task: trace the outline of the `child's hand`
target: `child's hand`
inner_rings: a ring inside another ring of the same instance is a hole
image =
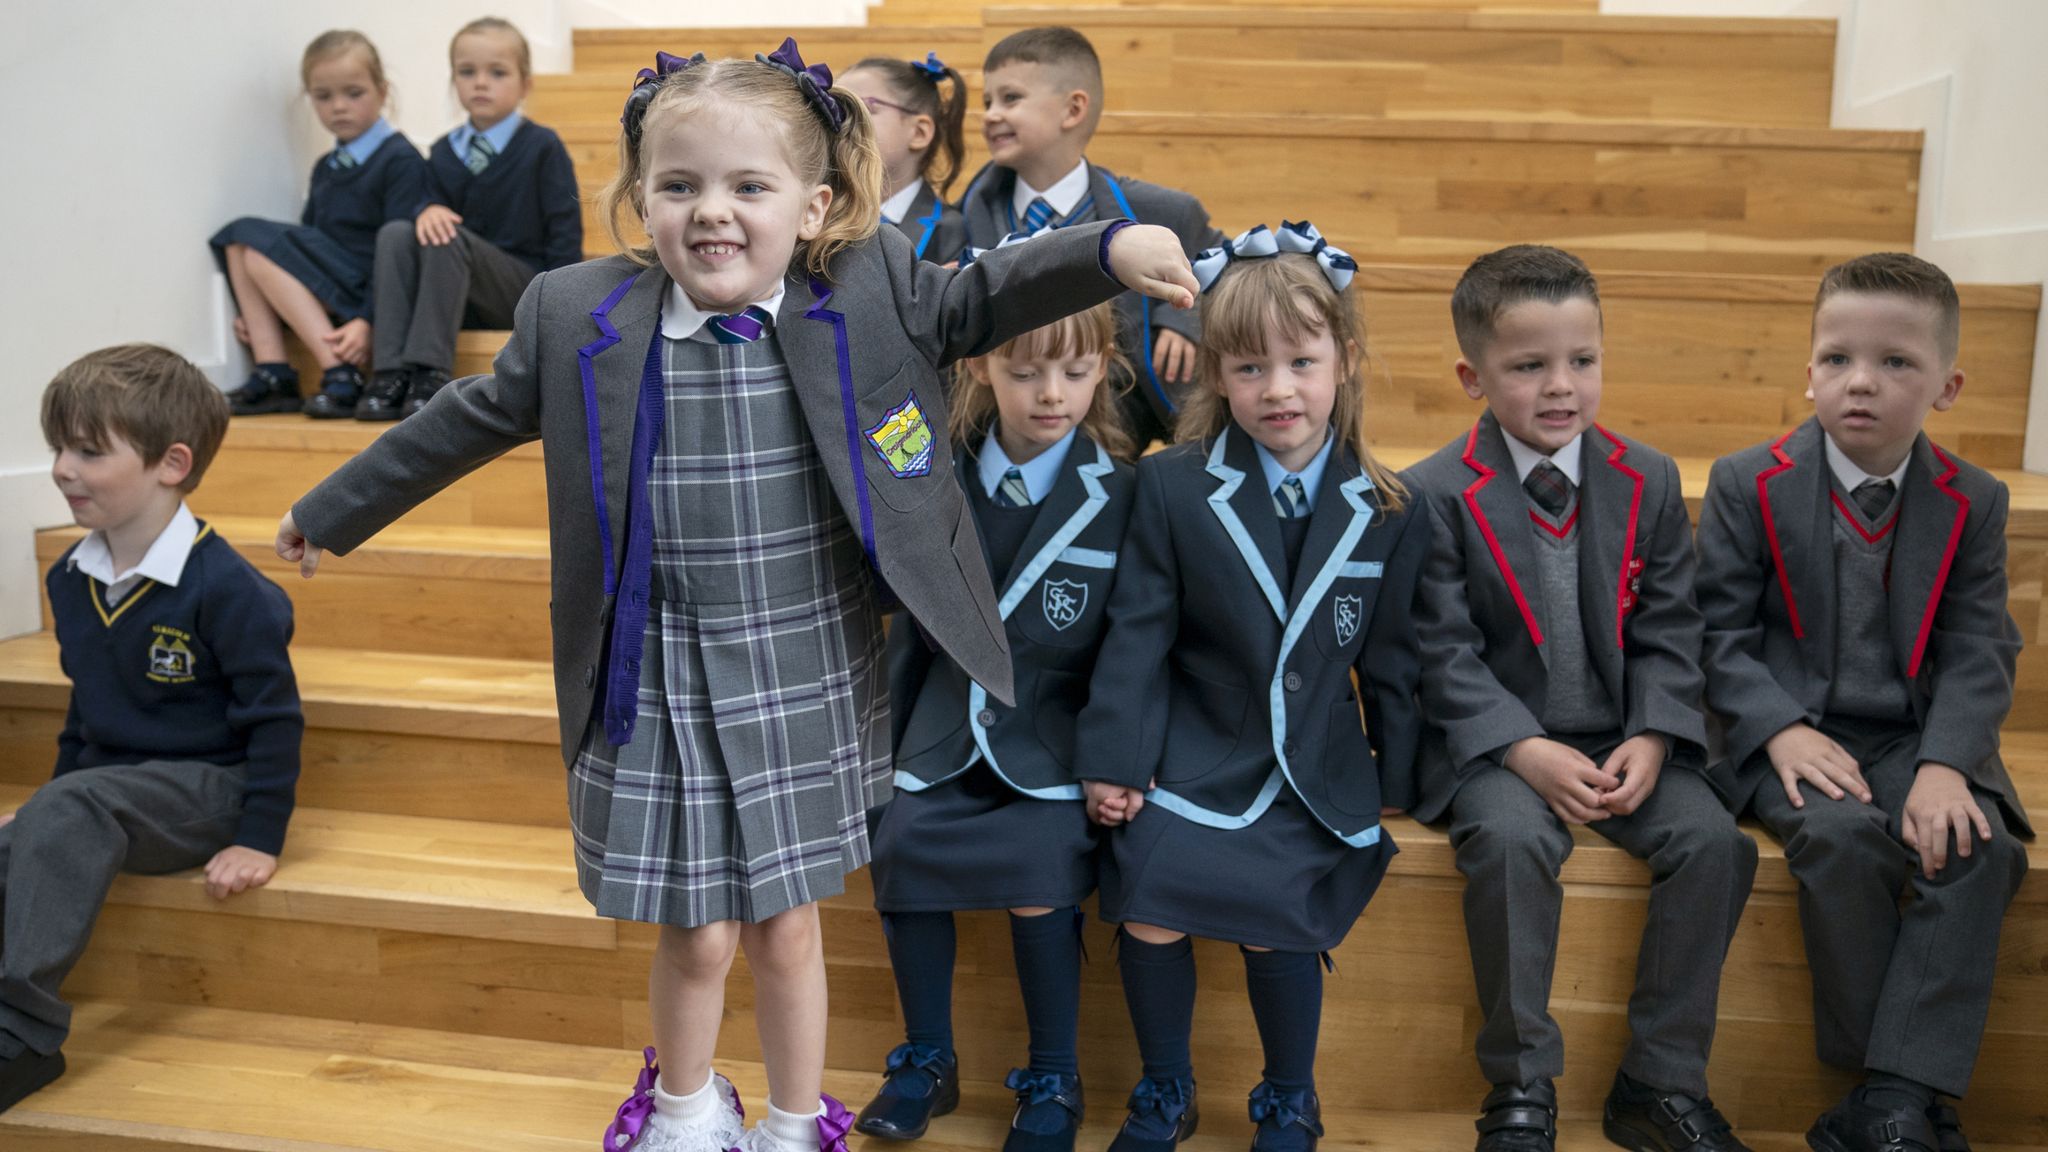
[[[420,212],[415,221],[416,239],[420,244],[430,246],[443,246],[453,242],[463,218],[448,207],[432,203]]]
[[[1607,818],[1610,814],[1602,805],[1602,798],[1616,782],[1589,758],[1570,746],[1542,737],[1528,737],[1510,746],[1504,764],[1531,786],[1559,818],[1570,824],[1585,824]]]
[[[1174,330],[1159,328],[1156,333],[1153,354],[1154,371],[1159,378],[1168,383],[1181,384],[1192,379],[1196,361],[1196,345]]]
[[[1768,756],[1792,805],[1803,809],[1804,801],[1797,784],[1803,780],[1832,799],[1839,800],[1849,793],[1865,804],[1872,802],[1872,795],[1856,761],[1836,742],[1803,722],[1789,725],[1770,738],[1765,747]]]
[[[1177,236],[1169,229],[1156,225],[1135,224],[1119,229],[1110,242],[1108,256],[1111,270],[1118,281],[1127,287],[1184,309],[1192,307],[1200,288]]]
[[[1966,858],[1973,854],[1972,826],[1979,840],[1988,841],[1993,833],[1963,774],[1951,767],[1931,761],[1920,764],[1902,812],[1902,840],[1920,856],[1923,873],[1931,881],[1948,862],[1949,838],[1953,830],[1957,855]]]
[[[1083,790],[1087,813],[1093,822],[1106,826],[1115,826],[1126,823],[1135,817],[1145,804],[1144,794],[1142,790],[1099,781],[1083,781]]]
[[[274,544],[276,553],[285,560],[298,564],[302,578],[309,579],[314,578],[324,550],[312,544],[298,529],[291,513],[287,512],[281,520]]]
[[[367,319],[357,318],[344,323],[324,338],[336,358],[360,368],[367,363],[370,346],[371,327]]]
[[[1648,797],[1656,786],[1668,750],[1663,737],[1654,733],[1643,733],[1624,742],[1610,755],[1601,767],[1601,772],[1621,782],[1602,797],[1602,807],[1611,814],[1626,815],[1635,811]]]
[[[278,862],[275,856],[242,846],[230,846],[216,854],[205,867],[206,885],[209,895],[218,900],[243,891],[264,886],[274,875]]]

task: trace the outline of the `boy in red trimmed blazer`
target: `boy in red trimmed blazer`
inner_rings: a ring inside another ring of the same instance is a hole
[[[1699,661],[1701,622],[1693,597],[1693,536],[1672,460],[1594,423],[1601,394],[1602,322],[1596,281],[1579,259],[1553,248],[1523,245],[1482,256],[1467,269],[1452,297],[1461,384],[1489,408],[1473,428],[1409,471],[1406,479],[1441,522],[1419,594],[1422,713],[1429,725],[1418,754],[1417,819],[1446,821],[1466,887],[1464,906],[1474,974],[1484,1016],[1474,1052],[1493,1089],[1482,1105],[1478,1152],[1549,1152],[1555,1143],[1555,1078],[1564,1071],[1563,1038],[1547,1009],[1563,899],[1558,873],[1574,844],[1570,825],[1587,825],[1648,864],[1654,878],[1629,1015],[1632,1036],[1604,1108],[1608,1139],[1637,1152],[1733,1152],[1744,1148],[1708,1097],[1706,1079],[1723,960],[1752,883],[1757,852],[1706,783]]]
[[[1853,259],[1825,273],[1816,299],[1808,393],[1816,415],[1780,438],[1717,461],[1701,516],[1698,597],[1705,619],[1706,698],[1725,729],[1727,758],[1710,776],[1734,812],[1750,811],[1782,840],[1795,879],[1813,984],[1818,1057],[1868,1078],[1813,1125],[1808,1142],[1823,1152],[1940,1152],[1967,1147],[1954,1112],[1936,1097],[1963,1095],[1972,1073],[1990,1002],[2001,918],[2027,871],[2028,820],[1998,754],[1998,730],[2010,707],[2019,633],[2007,610],[2005,484],[1933,444],[1921,429],[1929,410],[1948,410],[1960,394],[1958,294],[1941,269],[1910,255],[1884,253]]]

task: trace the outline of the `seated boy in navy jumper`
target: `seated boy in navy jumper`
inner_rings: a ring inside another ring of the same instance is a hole
[[[1867,1079],[1814,1123],[1807,1142],[1823,1152],[1944,1152],[1967,1148],[1955,1111],[1937,1100],[1967,1090],[1990,1008],[2002,917],[2027,872],[2028,819],[1999,755],[1999,729],[2011,705],[2020,634],[2007,609],[2006,485],[1933,443],[1922,430],[1929,410],[1948,410],[1960,394],[1958,294],[1942,270],[1909,254],[1882,253],[1851,260],[1826,272],[1816,298],[1807,391],[1816,414],[1787,434],[1716,461],[1701,514],[1698,596],[1705,619],[1707,702],[1724,723],[1727,757],[1712,777],[1733,810],[1752,812],[1782,843],[1798,896],[1813,990],[1817,1056]]]
[[[992,159],[971,182],[961,204],[970,247],[993,248],[1010,235],[1122,217],[1173,229],[1189,257],[1224,240],[1198,199],[1184,192],[1117,175],[1084,159],[1103,111],[1101,63],[1087,37],[1070,27],[1030,28],[1010,35],[991,48],[984,62],[982,130]],[[1200,332],[1198,311],[1155,308],[1140,294],[1128,291],[1116,298],[1120,350],[1135,368],[1135,386],[1123,392],[1124,422],[1141,448],[1155,440],[1170,440],[1180,390],[1192,379]]]
[[[54,777],[0,824],[0,1112],[62,1074],[71,1010],[59,997],[62,981],[84,952],[95,919],[117,872],[167,873],[204,865],[207,890],[218,899],[266,883],[274,873],[293,805],[303,725],[287,644],[292,632],[291,602],[184,505],[223,440],[229,416],[227,400],[195,367],[167,349],[133,343],[91,353],[62,370],[44,393],[41,426],[56,455],[52,477],[88,535],[53,566],[46,581],[64,671],[75,687],[58,743]]]
[[[1572,826],[1584,825],[1648,864],[1653,882],[1628,1014],[1631,1037],[1604,1108],[1603,1129],[1610,1141],[1636,1152],[1733,1152],[1744,1147],[1708,1097],[1706,1078],[1723,960],[1750,890],[1758,854],[1703,778],[1705,733],[1692,534],[1675,462],[1652,447],[1607,431],[1595,422],[1602,391],[1602,318],[1596,280],[1578,258],[1554,248],[1521,244],[1480,257],[1466,270],[1451,298],[1464,392],[1488,405],[1476,424],[1406,475],[1443,524],[1420,588],[1421,706],[1430,726],[1417,757],[1419,820],[1447,820],[1458,867],[1467,879],[1463,910],[1483,1019],[1474,1054],[1493,1088],[1482,1104],[1478,1152],[1547,1152],[1555,1145],[1555,1078],[1565,1070],[1563,1036],[1548,1010],[1564,898],[1558,872],[1574,845]]]

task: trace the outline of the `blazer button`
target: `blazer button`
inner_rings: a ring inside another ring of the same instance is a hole
[[[595,670],[594,665],[587,665],[584,680],[584,686],[587,688],[593,687],[595,682]]]
[[[1302,686],[1302,678],[1298,672],[1290,671],[1284,675],[1283,682],[1286,691],[1295,692],[1300,690]]]
[[[996,720],[996,716],[992,709],[982,709],[978,714],[976,718],[978,724],[984,728],[992,727]]]
[[[1298,749],[1298,744],[1291,740],[1284,743],[1282,749],[1283,753],[1290,759],[1296,756]]]

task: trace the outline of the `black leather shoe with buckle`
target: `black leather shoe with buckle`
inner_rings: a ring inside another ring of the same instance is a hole
[[[354,418],[359,421],[374,422],[394,421],[400,418],[402,409],[405,404],[410,381],[407,373],[401,370],[394,369],[377,371],[354,409]]]
[[[1750,1152],[1735,1136],[1732,1127],[1708,1098],[1651,1090],[1647,1092],[1630,1092],[1619,1076],[1605,1103],[1603,1113],[1603,1131],[1609,1141],[1632,1152]]]
[[[1508,1084],[1497,1085],[1482,1102],[1480,1118],[1474,1124],[1479,1133],[1475,1152],[1554,1152],[1556,1137],[1556,1097],[1553,1085],[1548,1081],[1539,1081],[1527,1086]]]
[[[948,1114],[958,1107],[960,1093],[957,1060],[951,1051],[928,1045],[906,1043],[889,1052],[883,1085],[874,1098],[862,1110],[854,1127],[867,1136],[893,1140],[916,1140],[924,1135],[932,1118]]]
[[[1818,1152],[1939,1152],[1939,1141],[1934,1123],[1927,1112],[1914,1109],[1889,1109],[1871,1106],[1863,1101],[1860,1092],[1854,1092],[1818,1118],[1807,1134],[1808,1146]]]
[[[1928,1116],[1934,1127],[1937,1140],[1937,1152],[1972,1152],[1971,1146],[1962,1130],[1958,1113],[1952,1106],[1939,1104],[1928,1110]]]

